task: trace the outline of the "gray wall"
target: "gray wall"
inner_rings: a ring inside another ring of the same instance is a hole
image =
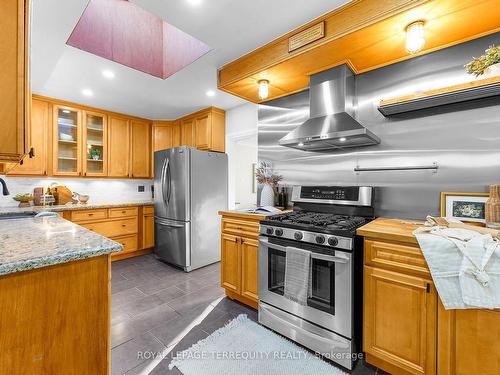
[[[278,140],[308,118],[308,90],[283,98],[259,106],[259,160],[271,161],[275,169],[284,176],[284,183],[288,185],[365,185],[377,187],[375,207],[377,216],[422,219],[428,214],[439,215],[440,191],[487,191],[489,184],[500,183],[500,96],[474,101],[433,108],[386,118],[377,111],[379,100],[467,81],[471,79],[466,73],[463,66],[474,56],[480,56],[489,45],[500,45],[500,32],[476,40],[362,74],[356,76],[356,119],[381,138],[381,145],[318,154],[290,149],[278,145]],[[437,173],[426,171],[354,172],[354,167],[431,165],[436,162],[440,168]]]

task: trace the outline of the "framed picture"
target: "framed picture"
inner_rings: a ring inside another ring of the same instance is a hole
[[[453,192],[441,192],[441,216],[444,217],[457,219],[466,222],[470,222],[485,223],[485,204],[490,194],[488,193]]]

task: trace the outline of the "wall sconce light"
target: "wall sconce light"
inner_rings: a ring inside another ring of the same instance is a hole
[[[425,43],[424,21],[419,20],[409,24],[406,28],[406,49],[409,53],[414,54],[418,52],[422,49]]]
[[[269,81],[264,79],[258,81],[259,89],[258,93],[261,100],[266,99],[269,95]]]

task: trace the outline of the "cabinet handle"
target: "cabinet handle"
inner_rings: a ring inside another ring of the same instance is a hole
[[[31,158],[35,157],[35,149],[32,147],[31,146],[29,153],[29,157]]]
[[[429,293],[430,293],[430,285],[428,282],[426,285],[426,292]]]
[[[123,214],[127,213],[125,212],[127,211],[122,211]]]
[[[126,224],[123,224],[120,226],[125,227],[126,227]]]
[[[94,214],[93,213],[89,213],[88,216],[93,216]]]

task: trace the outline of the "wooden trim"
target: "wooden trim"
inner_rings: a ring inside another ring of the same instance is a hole
[[[225,86],[235,82],[242,78],[259,72],[298,55],[300,55],[350,33],[354,32],[400,12],[413,8],[430,0],[354,0],[343,6],[325,14],[303,25],[292,31],[287,33],[225,65],[219,69],[219,86]],[[290,53],[288,51],[288,39],[296,34],[301,32],[318,23],[323,21],[327,23],[327,28],[325,37],[304,47]],[[221,77],[221,73],[224,74],[224,70],[228,70],[242,63],[253,67],[246,70],[244,74],[236,75],[232,75],[230,79],[225,80]],[[342,28],[335,30],[328,30],[329,24],[341,24]],[[275,57],[272,60],[268,59],[262,59],[263,54]],[[283,47],[286,47],[286,53],[284,51]]]
[[[498,77],[493,77],[469,82],[463,83],[441,88],[429,90],[424,92],[406,95],[404,96],[388,99],[384,99],[379,102],[381,107],[394,104],[409,102],[415,100],[428,98],[445,94],[450,94],[455,92],[477,88],[488,85],[500,83],[500,76],[496,76]]]
[[[136,251],[124,253],[123,254],[119,253],[116,253],[112,255],[112,257],[111,261],[113,262],[129,258],[138,256],[152,253],[154,250],[154,248],[151,248],[147,249],[141,249]]]

